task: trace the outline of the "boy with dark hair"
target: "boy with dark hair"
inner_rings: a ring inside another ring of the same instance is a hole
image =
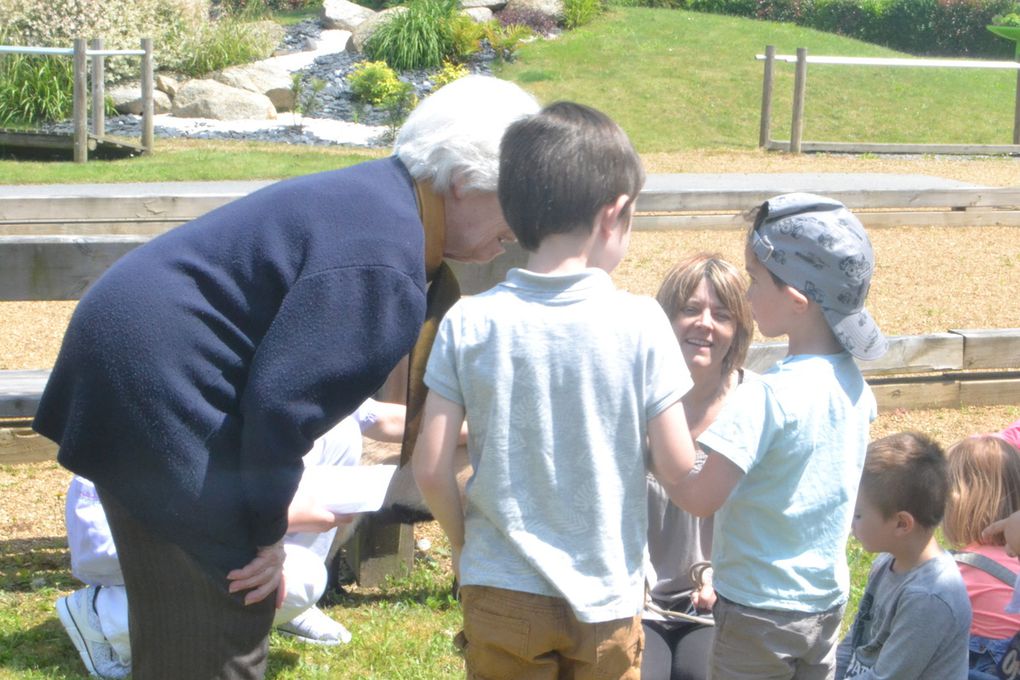
[[[499,197],[508,222],[529,255],[526,268],[510,270],[505,281],[484,294],[462,299],[444,318],[426,372],[428,395],[422,432],[413,459],[415,477],[429,507],[449,537],[461,588],[468,678],[557,677],[639,678],[642,643],[643,561],[647,528],[646,475],[649,462],[665,485],[674,484],[693,466],[694,453],[680,398],[692,383],[668,320],[654,300],[617,291],[608,275],[627,250],[634,202],[645,178],[639,159],[624,132],[604,114],[581,105],[561,101],[511,126],[502,140]],[[454,475],[455,437],[465,416],[469,427],[469,455],[474,469],[463,506]]]
[[[968,676],[968,634],[971,622],[971,608],[964,582],[951,555],[940,547],[934,534],[944,512],[949,489],[947,462],[940,446],[924,434],[902,433],[879,439],[869,446],[853,519],[853,532],[866,551],[883,553],[876,558],[852,628],[838,648],[837,678],[894,678],[898,680],[958,680]]]

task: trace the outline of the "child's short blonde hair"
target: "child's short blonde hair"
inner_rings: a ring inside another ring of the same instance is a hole
[[[1020,509],[1020,451],[1002,438],[992,435],[975,435],[957,442],[947,451],[950,483],[950,492],[943,527],[944,536],[950,544],[957,548],[976,543],[990,543],[994,545],[1004,545],[1001,534],[984,541],[981,536],[982,530],[993,522],[1006,517]]]
[[[949,484],[946,459],[942,447],[927,435],[916,432],[902,432],[873,441],[868,447],[859,491],[873,504],[886,520],[901,511],[909,512],[918,524],[933,530],[942,519],[945,510]]]

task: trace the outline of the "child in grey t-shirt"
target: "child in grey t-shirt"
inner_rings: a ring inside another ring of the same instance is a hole
[[[945,456],[939,444],[919,433],[901,433],[877,440],[869,446],[853,519],[853,532],[866,551],[884,553],[875,560],[852,627],[837,651],[837,678],[880,678],[940,680],[962,680],[968,673],[968,635],[972,614],[965,586],[953,559],[938,544],[933,534],[942,517],[949,488]]]

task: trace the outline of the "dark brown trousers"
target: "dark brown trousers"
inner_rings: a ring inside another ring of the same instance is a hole
[[[273,622],[275,597],[271,595],[258,604],[244,606],[242,595],[228,593],[225,575],[217,577],[214,570],[205,568],[179,546],[155,536],[136,520],[109,494],[98,489],[116,545],[127,592],[132,660],[132,677],[136,680],[248,680],[264,678],[268,651],[268,636]]]

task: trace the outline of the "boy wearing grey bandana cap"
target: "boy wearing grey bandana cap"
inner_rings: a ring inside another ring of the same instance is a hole
[[[741,385],[697,443],[708,452],[705,465],[669,490],[675,503],[700,517],[715,514],[713,552],[716,634],[712,658],[712,678],[832,678],[835,646],[850,585],[845,550],[871,422],[877,415],[876,401],[853,359],[874,360],[885,352],[888,344],[864,306],[874,265],[874,253],[861,223],[844,205],[830,198],[795,192],[775,197],[761,205],[746,243],[745,260],[751,282],[747,293],[758,328],[768,337],[789,336],[788,355],[756,380]]]

